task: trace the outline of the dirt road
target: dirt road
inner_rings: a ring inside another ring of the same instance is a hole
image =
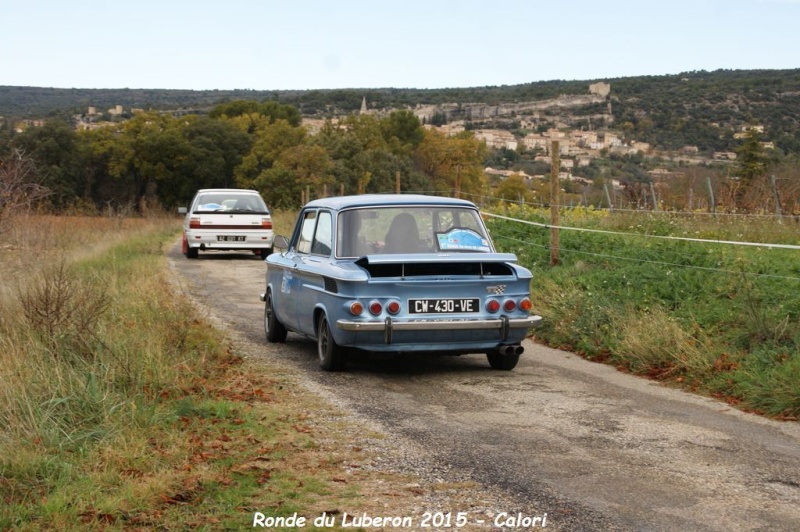
[[[186,290],[258,347],[264,357],[296,370],[299,379],[343,408],[375,422],[384,431],[423,450],[439,476],[455,475],[477,481],[488,491],[502,493],[516,504],[508,513],[548,514],[547,528],[566,530],[800,530],[800,423],[775,422],[740,412],[725,404],[669,388],[528,341],[518,368],[511,372],[491,371],[484,356],[397,359],[357,358],[344,373],[324,373],[317,368],[315,344],[291,333],[285,345],[267,345],[263,331],[263,307],[258,298],[263,290],[265,263],[250,254],[202,254],[199,260],[186,260],[175,246],[169,253],[170,262],[185,282]],[[529,529],[537,523],[522,520],[505,522],[504,530]],[[497,524],[486,523],[486,531]]]

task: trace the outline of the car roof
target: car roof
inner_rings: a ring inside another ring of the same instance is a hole
[[[259,192],[255,190],[245,189],[201,189],[197,191],[197,194],[204,193],[238,193],[255,194],[259,194]]]
[[[474,204],[466,200],[446,197],[414,194],[365,194],[357,195],[324,198],[311,201],[305,207],[317,208],[321,207],[339,210],[350,208],[388,206],[440,205],[447,206],[458,206],[475,208]]]

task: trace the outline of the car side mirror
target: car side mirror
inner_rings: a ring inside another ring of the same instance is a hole
[[[179,215],[184,215],[186,214],[188,210],[187,207],[178,207],[177,211]]]
[[[284,249],[284,250],[289,248],[289,244],[288,240],[285,236],[281,235],[276,235],[273,242],[273,247],[279,249]]]

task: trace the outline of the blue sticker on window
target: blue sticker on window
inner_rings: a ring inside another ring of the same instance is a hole
[[[491,252],[488,240],[482,237],[477,233],[471,230],[455,228],[446,233],[437,233],[438,244],[441,251],[468,251]]]

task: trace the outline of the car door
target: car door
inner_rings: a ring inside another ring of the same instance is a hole
[[[299,274],[299,267],[305,263],[305,257],[309,254],[316,222],[317,213],[316,209],[309,209],[302,212],[299,219],[288,249],[282,256],[282,267],[280,271],[280,278],[277,282],[276,307],[276,314],[279,320],[288,328],[305,333],[309,332],[300,329],[299,323],[297,299],[303,290],[302,278]]]
[[[309,335],[315,335],[314,310],[320,303],[325,304],[324,300],[325,296],[323,272],[330,261],[332,240],[332,214],[326,210],[319,210],[305,220],[299,236],[298,252],[295,256],[297,266],[296,273],[299,285],[295,300],[295,312],[298,330]]]

